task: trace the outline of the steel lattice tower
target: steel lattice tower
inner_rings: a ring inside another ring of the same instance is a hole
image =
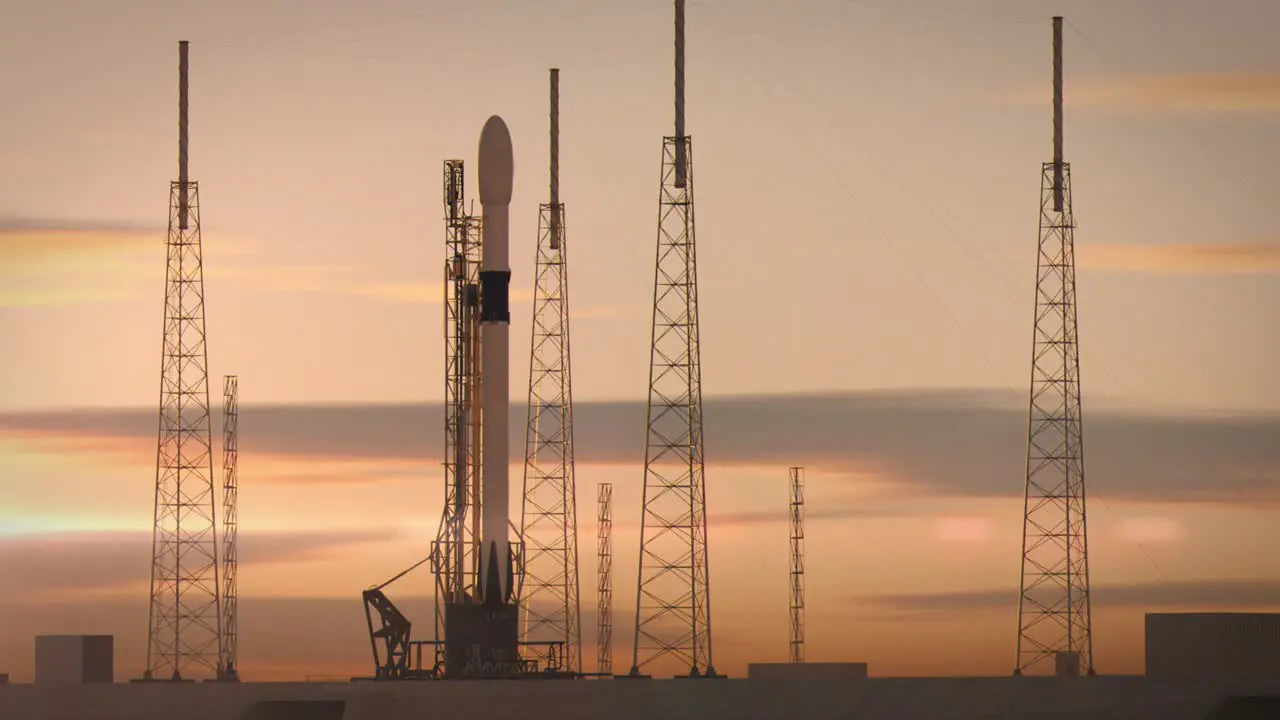
[[[1042,188],[1030,399],[1018,637],[1015,674],[1021,674],[1047,660],[1059,663],[1058,674],[1094,673],[1087,554],[1084,469],[1074,261],[1074,221],[1071,202],[1070,167],[1063,160],[1062,87],[1062,48],[1061,17],[1053,18],[1054,55],[1054,160],[1042,166]]]
[[[598,618],[597,653],[597,672],[603,674],[612,674],[612,503],[612,483],[602,482],[598,486]]]
[[[790,579],[790,649],[789,660],[793,663],[804,663],[804,606],[804,523],[803,519],[804,491],[803,483],[804,471],[803,467],[794,466],[789,469],[791,493],[790,510],[791,531],[790,536],[791,564]]]
[[[221,661],[219,665],[219,678],[227,680],[238,679],[237,605],[238,593],[238,564],[237,541],[238,531],[238,377],[233,375],[224,376],[223,433],[223,511],[222,640],[223,644]]]
[[[443,179],[446,231],[445,288],[445,359],[446,375],[445,426],[445,503],[437,537],[431,550],[432,567],[436,582],[435,627],[437,641],[445,639],[445,604],[477,596],[479,562],[481,475],[480,391],[479,274],[481,255],[481,218],[468,213],[465,202],[464,162],[456,159],[444,161]],[[437,644],[437,667],[442,667],[444,644]]]
[[[641,535],[632,675],[639,676],[649,664],[666,659],[680,664],[692,677],[715,676],[712,658],[703,446],[702,402],[698,320],[693,175],[691,140],[685,133],[684,98],[684,0],[675,0],[675,136],[664,138],[655,281]]]
[[[179,179],[171,184],[158,440],[148,645],[145,679],[166,678],[181,680],[203,669],[216,677],[222,648],[218,553],[208,385],[204,297],[198,183],[188,180],[188,42],[180,44],[179,137]]]
[[[538,242],[536,251],[530,370],[521,531],[527,545],[522,613],[522,640],[527,641],[564,641],[565,670],[580,673],[582,664],[572,409],[568,277],[564,225],[564,206],[559,199],[558,168],[559,138],[558,69],[550,70],[550,201],[540,205]]]

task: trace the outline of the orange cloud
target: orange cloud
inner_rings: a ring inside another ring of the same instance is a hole
[[[990,540],[994,535],[994,529],[992,521],[988,518],[982,517],[942,517],[933,522],[933,532],[938,539],[950,543],[980,543]]]
[[[1280,238],[1249,243],[1219,244],[1141,245],[1081,245],[1076,250],[1078,267],[1107,272],[1121,272],[1181,275],[1201,275],[1280,274]]]
[[[154,295],[156,279],[163,273],[165,229],[141,226],[60,222],[7,222],[0,220],[0,307],[31,307],[146,298]],[[245,243],[219,237],[215,242],[205,241],[205,258],[250,254],[252,250]]]
[[[1117,528],[1117,536],[1124,540],[1137,543],[1175,543],[1185,540],[1188,534],[1186,528],[1178,521],[1172,518],[1156,517],[1130,517],[1121,521]]]
[[[109,300],[128,300],[152,298],[163,266],[165,228],[82,224],[49,222],[7,223],[0,219],[0,276],[6,277],[0,292],[0,307],[64,305]],[[207,279],[228,280],[240,290],[273,294],[312,293],[339,294],[395,303],[438,304],[444,301],[445,287],[442,282],[405,282],[380,280],[381,269],[362,265],[245,264],[227,260],[255,254],[252,244],[218,236],[211,242],[206,233],[202,250],[207,263],[203,271]],[[617,313],[613,308],[575,310],[576,319],[606,317]],[[511,294],[512,302],[529,303],[533,298],[532,288],[514,288]]]
[[[1280,73],[1270,72],[1253,73],[1151,74],[1071,79],[1065,91],[1064,100],[1068,107],[1171,114],[1218,112],[1238,112],[1269,113],[1280,111]],[[1051,90],[1040,88],[1018,92],[1009,98],[1014,104],[1045,105],[1052,102]]]

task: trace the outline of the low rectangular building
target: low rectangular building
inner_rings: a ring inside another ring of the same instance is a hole
[[[1170,678],[1214,677],[1247,678],[1280,676],[1280,613],[1148,613],[1145,617],[1145,664],[1147,676]]]
[[[868,665],[864,663],[752,663],[748,665],[748,679],[773,680],[805,680],[840,681],[864,679],[868,678]]]
[[[49,635],[35,637],[35,684],[69,684],[114,683],[114,648],[113,635]]]

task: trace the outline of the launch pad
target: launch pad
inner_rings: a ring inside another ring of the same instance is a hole
[[[478,148],[479,184],[482,217],[471,216],[465,202],[463,160],[446,160],[444,173],[446,221],[446,417],[445,510],[430,555],[391,579],[363,592],[375,667],[374,680],[408,680],[554,678],[578,677],[567,670],[565,642],[521,640],[521,593],[524,577],[524,539],[509,519],[508,427],[509,423],[509,213],[514,171],[510,133],[502,119],[494,115],[483,125]],[[428,561],[436,582],[435,637],[431,640],[412,640],[412,624],[382,591],[389,585]]]
[[[517,605],[508,603],[493,606],[471,603],[451,603],[446,605],[446,633],[444,677],[456,679],[512,679],[526,674],[519,653],[519,614]]]

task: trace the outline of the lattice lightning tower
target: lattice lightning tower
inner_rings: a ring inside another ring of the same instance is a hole
[[[550,70],[550,201],[540,205],[538,242],[536,253],[528,408],[521,531],[527,545],[522,616],[523,641],[564,641],[565,670],[576,673],[582,670],[571,379],[568,276],[564,226],[564,206],[559,199],[558,170],[558,69]]]
[[[684,0],[675,0],[675,135],[664,139],[655,281],[640,554],[632,675],[640,675],[651,663],[672,662],[692,677],[715,676],[712,658],[703,447],[702,404],[697,293],[693,177],[691,139],[685,133],[684,96]]]
[[[219,678],[227,680],[238,680],[238,638],[237,634],[238,566],[237,537],[238,539],[238,377],[233,375],[224,376],[223,463],[223,511],[222,640],[223,644],[221,661],[219,665]]]
[[[791,562],[790,581],[790,650],[789,659],[791,663],[804,663],[804,604],[804,521],[803,517],[804,495],[804,468],[794,466],[789,469],[791,490],[790,519],[791,532],[790,537]]]
[[[1030,401],[1019,621],[1015,674],[1020,675],[1046,661],[1056,662],[1059,674],[1094,673],[1092,643],[1086,532],[1085,493],[1074,258],[1074,221],[1071,202],[1070,167],[1063,160],[1061,17],[1053,18],[1054,47],[1054,160],[1042,166],[1042,188]]]
[[[612,674],[612,535],[612,483],[601,482],[598,486],[598,621],[597,648],[597,672],[603,674]]]
[[[222,648],[218,574],[219,570],[211,441],[198,183],[188,180],[188,42],[180,44],[179,133],[179,179],[171,183],[158,440],[148,643],[145,679],[188,679],[202,670],[216,677]]]
[[[477,597],[479,563],[481,476],[480,390],[479,273],[481,254],[481,218],[468,213],[465,202],[464,165],[462,160],[445,160],[443,168],[443,180],[446,230],[445,297],[444,307],[446,387],[445,412],[445,503],[437,537],[431,550],[432,567],[436,582],[435,631],[437,640],[445,640],[445,603]],[[436,665],[442,668],[444,644],[438,643]]]

